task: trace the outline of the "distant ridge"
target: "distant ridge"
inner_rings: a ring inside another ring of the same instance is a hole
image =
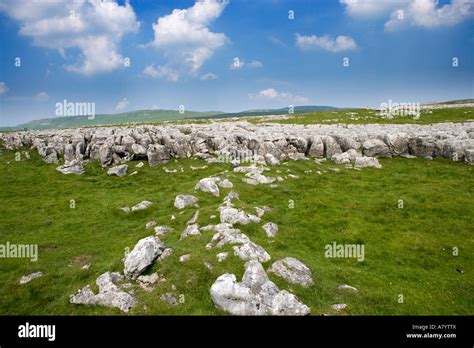
[[[141,123],[150,123],[166,121],[175,121],[187,119],[211,119],[237,117],[271,115],[288,114],[290,108],[286,107],[285,108],[248,110],[236,113],[227,113],[220,111],[208,111],[202,112],[186,110],[184,114],[180,114],[178,110],[138,110],[125,113],[96,115],[94,119],[89,119],[88,116],[72,116],[48,118],[30,121],[13,127],[0,127],[0,130],[6,131],[25,130],[34,130],[57,129],[98,126]],[[311,112],[338,109],[330,106],[294,106],[294,113]]]

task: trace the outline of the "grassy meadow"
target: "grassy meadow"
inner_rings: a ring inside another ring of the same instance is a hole
[[[0,315],[224,315],[223,311],[215,309],[208,290],[218,276],[227,272],[242,277],[244,261],[233,255],[231,245],[220,249],[204,249],[214,232],[207,232],[179,241],[180,235],[196,208],[187,208],[181,213],[172,205],[177,194],[193,194],[199,198],[200,212],[198,223],[202,226],[218,221],[210,218],[229,190],[222,189],[220,198],[193,189],[200,178],[220,173],[231,180],[241,200],[237,205],[252,214],[254,207],[266,205],[273,209],[263,215],[261,224],[236,225],[255,242],[267,250],[273,260],[263,265],[266,269],[276,260],[289,256],[297,257],[312,270],[316,285],[306,289],[270,275],[271,279],[281,288],[292,292],[311,309],[312,315],[330,314],[329,305],[346,302],[348,309],[342,315],[474,315],[474,224],[474,175],[472,166],[439,159],[431,161],[399,158],[380,159],[383,169],[368,168],[358,171],[329,161],[318,164],[311,160],[285,163],[265,173],[272,176],[298,175],[299,179],[288,177],[275,188],[264,185],[252,186],[240,181],[244,174],[233,173],[228,164],[211,164],[205,169],[192,171],[189,166],[203,166],[203,161],[191,159],[174,160],[165,166],[135,168],[136,162],[129,162],[129,172],[138,171],[135,176],[110,177],[95,163],[88,164],[84,175],[64,175],[55,170],[56,166],[44,163],[36,152],[31,152],[31,159],[16,160],[13,152],[3,150],[0,160],[0,243],[39,244],[38,262],[27,259],[0,258]],[[132,248],[139,239],[153,234],[153,229],[145,230],[145,224],[151,220],[174,227],[175,232],[161,238],[166,246],[175,249],[174,254],[160,263],[156,263],[146,273],[158,272],[166,278],[151,293],[133,285],[139,305],[126,314],[116,309],[69,304],[69,296],[89,283],[96,292],[95,278],[107,271],[123,272],[123,254],[126,247]],[[365,245],[365,260],[325,258],[324,247],[331,242]],[[152,207],[139,212],[125,213],[119,207],[133,205],[143,200],[153,201]],[[261,225],[269,221],[277,223],[280,229],[275,239],[267,238]],[[19,277],[41,270],[45,275],[24,285],[18,285]],[[339,293],[335,288],[344,283],[360,289],[357,294]],[[158,298],[167,291],[183,302],[174,306]],[[230,256],[222,263],[217,262],[216,253],[229,250]],[[178,262],[179,255],[192,254],[190,262]],[[177,173],[168,173],[162,168],[178,169]],[[215,267],[210,271],[204,264],[206,260]],[[86,262],[92,266],[87,270],[81,269]],[[452,255],[455,247],[459,250],[458,256]],[[399,208],[399,200],[403,200],[403,208]]]

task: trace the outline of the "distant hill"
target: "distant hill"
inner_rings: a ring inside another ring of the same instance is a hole
[[[221,118],[244,117],[255,116],[276,115],[289,114],[289,107],[284,108],[270,109],[260,109],[248,110],[240,112],[234,113],[225,113],[204,117],[197,117],[200,118],[205,118],[212,119]],[[293,111],[294,114],[298,114],[312,112],[320,111],[335,110],[339,108],[330,106],[294,106]]]
[[[172,120],[201,117],[207,117],[223,113],[216,111],[203,112],[187,111],[181,115],[178,110],[140,110],[126,113],[112,114],[104,114],[96,115],[94,119],[89,119],[88,116],[76,116],[56,117],[30,121],[14,127],[2,127],[3,130],[21,130],[23,129],[34,130],[72,128],[105,125],[139,123],[149,123]]]
[[[30,121],[14,127],[0,127],[0,130],[7,131],[24,130],[22,129],[33,130],[58,129],[120,124],[149,123],[167,121],[174,121],[186,119],[210,119],[240,117],[256,116],[288,114],[289,110],[288,107],[276,109],[266,109],[248,110],[236,113],[228,113],[216,111],[196,112],[198,111],[186,111],[181,115],[178,110],[142,110],[124,113],[114,114],[106,114],[96,115],[94,119],[90,119],[86,116],[78,116],[56,117]],[[337,109],[330,106],[294,106],[294,114],[301,113]]]

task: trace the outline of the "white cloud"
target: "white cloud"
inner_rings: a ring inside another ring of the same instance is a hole
[[[142,73],[147,76],[154,78],[165,78],[169,81],[171,81],[176,82],[179,78],[179,72],[167,66],[160,66],[156,67],[152,64],[153,65],[148,65],[143,71]]]
[[[201,75],[200,80],[203,80],[204,81],[217,79],[218,77],[217,75],[211,72]]]
[[[269,41],[270,41],[274,44],[279,46],[284,47],[286,48],[287,46],[283,41],[278,38],[274,36],[270,36],[268,37]]]
[[[262,62],[255,60],[253,60],[246,65],[249,68],[259,68],[263,67],[263,63],[260,63]]]
[[[246,68],[259,68],[263,67],[263,63],[257,60],[253,60],[248,63],[244,60],[242,60],[238,58],[234,58],[234,59],[230,65],[229,66],[230,69],[233,70],[239,70],[245,67]]]
[[[356,49],[357,45],[355,41],[350,37],[348,36],[338,36],[335,40],[328,36],[323,36],[319,37],[314,35],[307,36],[301,35],[297,33],[295,36],[296,40],[296,46],[303,50],[321,49],[326,50],[332,52],[337,52]]]
[[[346,11],[351,17],[367,19],[390,15],[390,19],[385,24],[386,31],[392,31],[409,26],[431,28],[455,25],[474,15],[474,3],[470,0],[451,0],[450,2],[439,7],[438,0],[397,0],[385,1],[363,0],[340,0],[340,3],[346,6]]]
[[[78,1],[59,0],[51,1],[13,0],[3,0],[0,4],[0,12],[4,12],[21,24],[19,34],[33,39],[33,44],[40,47],[56,49],[64,59],[69,59],[66,50],[71,49],[78,49],[82,53],[75,63],[71,64],[65,67],[70,71],[86,75],[92,75],[96,73],[110,72],[124,65],[124,59],[119,52],[118,46],[123,36],[127,33],[138,31],[140,24],[137,20],[133,9],[128,1],[122,6],[114,1],[86,0]]]
[[[49,96],[46,92],[42,91],[43,92],[40,92],[36,95],[34,99],[37,101],[42,102],[48,101],[49,100]]]
[[[127,98],[123,98],[122,100],[118,102],[115,108],[116,111],[121,111],[125,110],[128,107],[129,103],[128,99]]]
[[[360,17],[364,18],[373,17],[377,17],[382,15],[386,15],[398,8],[403,7],[408,3],[414,0],[388,0],[390,1],[382,0],[340,0],[340,3],[346,6],[346,11],[350,16],[355,17]]]
[[[1,95],[7,92],[10,89],[7,86],[5,82],[0,82],[0,95]]]
[[[448,4],[438,7],[438,2],[435,0],[413,0],[406,8],[402,9],[402,18],[398,10],[393,12],[392,13],[389,21],[385,23],[385,29],[388,31],[393,31],[405,27],[406,25],[411,26],[428,28],[432,28],[448,26],[452,26],[457,24],[474,15],[474,3],[469,0],[453,0]]]
[[[212,32],[208,27],[213,21],[219,17],[229,1],[211,0],[203,0],[196,2],[193,6],[186,9],[174,9],[171,14],[158,18],[157,22],[153,24],[154,38],[150,45],[162,50],[168,61],[168,65],[183,68],[193,74],[196,74],[205,62],[213,56],[215,50],[225,45],[229,41],[225,34]]]
[[[248,94],[251,99],[261,100],[284,101],[295,103],[305,103],[309,101],[308,98],[298,95],[294,95],[288,92],[280,92],[273,88],[270,88],[259,91],[257,94]]]

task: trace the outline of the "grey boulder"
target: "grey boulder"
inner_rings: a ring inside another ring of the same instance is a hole
[[[197,203],[198,202],[198,198],[194,196],[190,195],[180,195],[176,196],[174,203],[175,208],[179,209],[183,209],[187,207],[187,206],[191,206]]]
[[[122,177],[126,175],[127,174],[128,166],[127,164],[123,164],[121,165],[115,166],[109,169],[107,173],[110,176],[117,176]]]
[[[159,238],[155,236],[150,236],[140,240],[133,249],[127,256],[124,263],[124,274],[128,277],[135,279],[149,267],[162,253],[165,249],[165,246]]]

